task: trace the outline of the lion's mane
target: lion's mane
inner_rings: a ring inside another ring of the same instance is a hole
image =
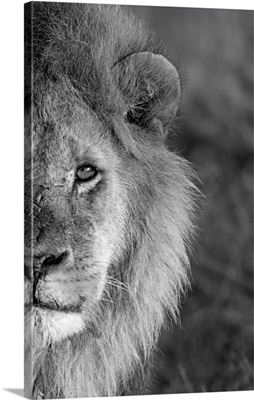
[[[168,316],[173,321],[177,320],[181,298],[189,284],[189,269],[188,250],[193,231],[193,219],[195,198],[196,194],[190,165],[163,145],[154,146],[152,141],[140,140],[138,147],[119,130],[115,129],[118,140],[124,143],[143,164],[143,185],[132,193],[131,182],[128,203],[129,222],[125,240],[125,251],[116,265],[111,265],[108,273],[112,284],[105,287],[105,298],[96,306],[94,320],[88,326],[85,332],[79,333],[60,342],[51,343],[33,355],[32,365],[34,385],[33,397],[60,398],[124,395],[144,393],[146,390],[152,354],[161,328]],[[121,11],[117,7],[47,3],[34,3],[26,6],[26,106],[29,107],[32,85],[36,108],[40,108],[39,82],[61,76],[68,76],[75,90],[82,94],[85,102],[106,120],[109,113],[116,112],[118,95],[110,74],[110,68],[119,60],[138,51],[159,51],[156,42],[138,22]],[[33,80],[31,86],[30,67],[33,71]],[[116,116],[114,123],[117,128],[118,121]]]

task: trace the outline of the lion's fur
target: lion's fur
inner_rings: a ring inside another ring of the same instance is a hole
[[[26,68],[29,76],[29,66],[32,66],[33,74],[32,86],[28,76],[26,80],[26,106],[31,105],[31,95],[36,116],[44,121],[49,113],[60,127],[59,115],[64,114],[64,119],[74,118],[69,104],[85,105],[94,110],[100,121],[113,131],[114,146],[127,167],[127,171],[121,170],[123,182],[128,197],[123,200],[125,217],[128,222],[124,237],[120,238],[115,261],[111,263],[107,273],[108,277],[104,290],[104,295],[93,308],[93,314],[86,328],[58,341],[45,341],[43,348],[33,347],[32,354],[33,397],[62,398],[93,396],[106,396],[145,393],[152,355],[161,328],[168,317],[177,322],[181,298],[189,284],[189,271],[188,250],[193,231],[194,200],[196,195],[191,167],[187,162],[166,148],[164,140],[152,137],[152,129],[146,131],[142,137],[134,133],[135,141],[118,116],[123,102],[112,80],[110,69],[118,60],[138,51],[159,51],[155,42],[138,22],[134,21],[115,7],[102,6],[32,3],[32,23],[35,46],[31,48],[28,43]],[[30,6],[27,6],[27,35],[29,43]],[[54,92],[49,89],[57,79],[59,83]],[[64,101],[67,92],[75,101]],[[57,109],[60,101],[64,110]],[[32,48],[33,59],[28,58]]]

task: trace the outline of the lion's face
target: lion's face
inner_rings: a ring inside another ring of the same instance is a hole
[[[93,308],[101,298],[107,278],[107,270],[121,252],[125,226],[125,195],[123,162],[118,155],[111,136],[96,117],[88,110],[77,109],[70,122],[62,116],[59,108],[58,124],[54,123],[54,118],[45,117],[43,123],[34,116],[33,143],[30,164],[26,172],[27,187],[32,186],[32,195],[26,193],[28,202],[32,198],[32,208],[28,219],[29,208],[26,213],[27,226],[26,235],[27,255],[25,261],[26,276],[25,281],[25,300],[27,311],[27,320],[32,316],[32,327],[35,339],[40,337],[44,342],[57,341],[82,330],[93,317]],[[32,252],[28,249],[31,243]]]
[[[132,262],[127,262],[142,244],[143,235],[155,213],[153,205],[161,202],[161,194],[165,188],[164,176],[170,173],[170,181],[174,182],[172,164],[163,139],[167,133],[167,126],[175,116],[180,96],[179,78],[175,68],[162,56],[147,52],[141,52],[126,57],[112,68],[112,91],[108,95],[108,104],[106,108],[102,98],[97,98],[94,92],[80,94],[68,79],[60,76],[47,80],[38,73],[34,79],[32,122],[28,117],[26,137],[25,239],[26,243],[25,268],[26,275],[25,296],[27,329],[32,331],[35,342],[34,347],[39,347],[83,331],[98,315],[99,303],[107,293],[106,285],[119,274],[125,276],[128,269],[134,283],[135,269]],[[134,85],[130,85],[130,76],[136,76]],[[142,259],[144,266],[150,260]],[[164,156],[168,163],[165,170]],[[108,274],[110,267],[114,274]],[[133,290],[138,290],[135,282]]]

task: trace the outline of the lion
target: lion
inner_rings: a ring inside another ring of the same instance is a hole
[[[174,130],[174,122],[181,96],[179,73],[169,60],[157,39],[137,20],[120,7],[102,5],[35,2],[25,5],[25,392],[28,398],[65,398],[126,395],[149,393],[150,372],[157,339],[162,326],[168,321],[177,322],[182,297],[189,286],[190,271],[188,254],[193,233],[196,198],[193,169],[189,163],[172,150],[169,139]]]

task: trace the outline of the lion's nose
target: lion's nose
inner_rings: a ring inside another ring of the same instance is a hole
[[[37,301],[36,294],[35,296],[37,285],[39,281],[39,280],[44,279],[47,274],[52,270],[60,266],[69,257],[69,253],[68,251],[64,251],[62,252],[46,253],[42,255],[33,255],[33,293],[34,303],[38,302]]]

